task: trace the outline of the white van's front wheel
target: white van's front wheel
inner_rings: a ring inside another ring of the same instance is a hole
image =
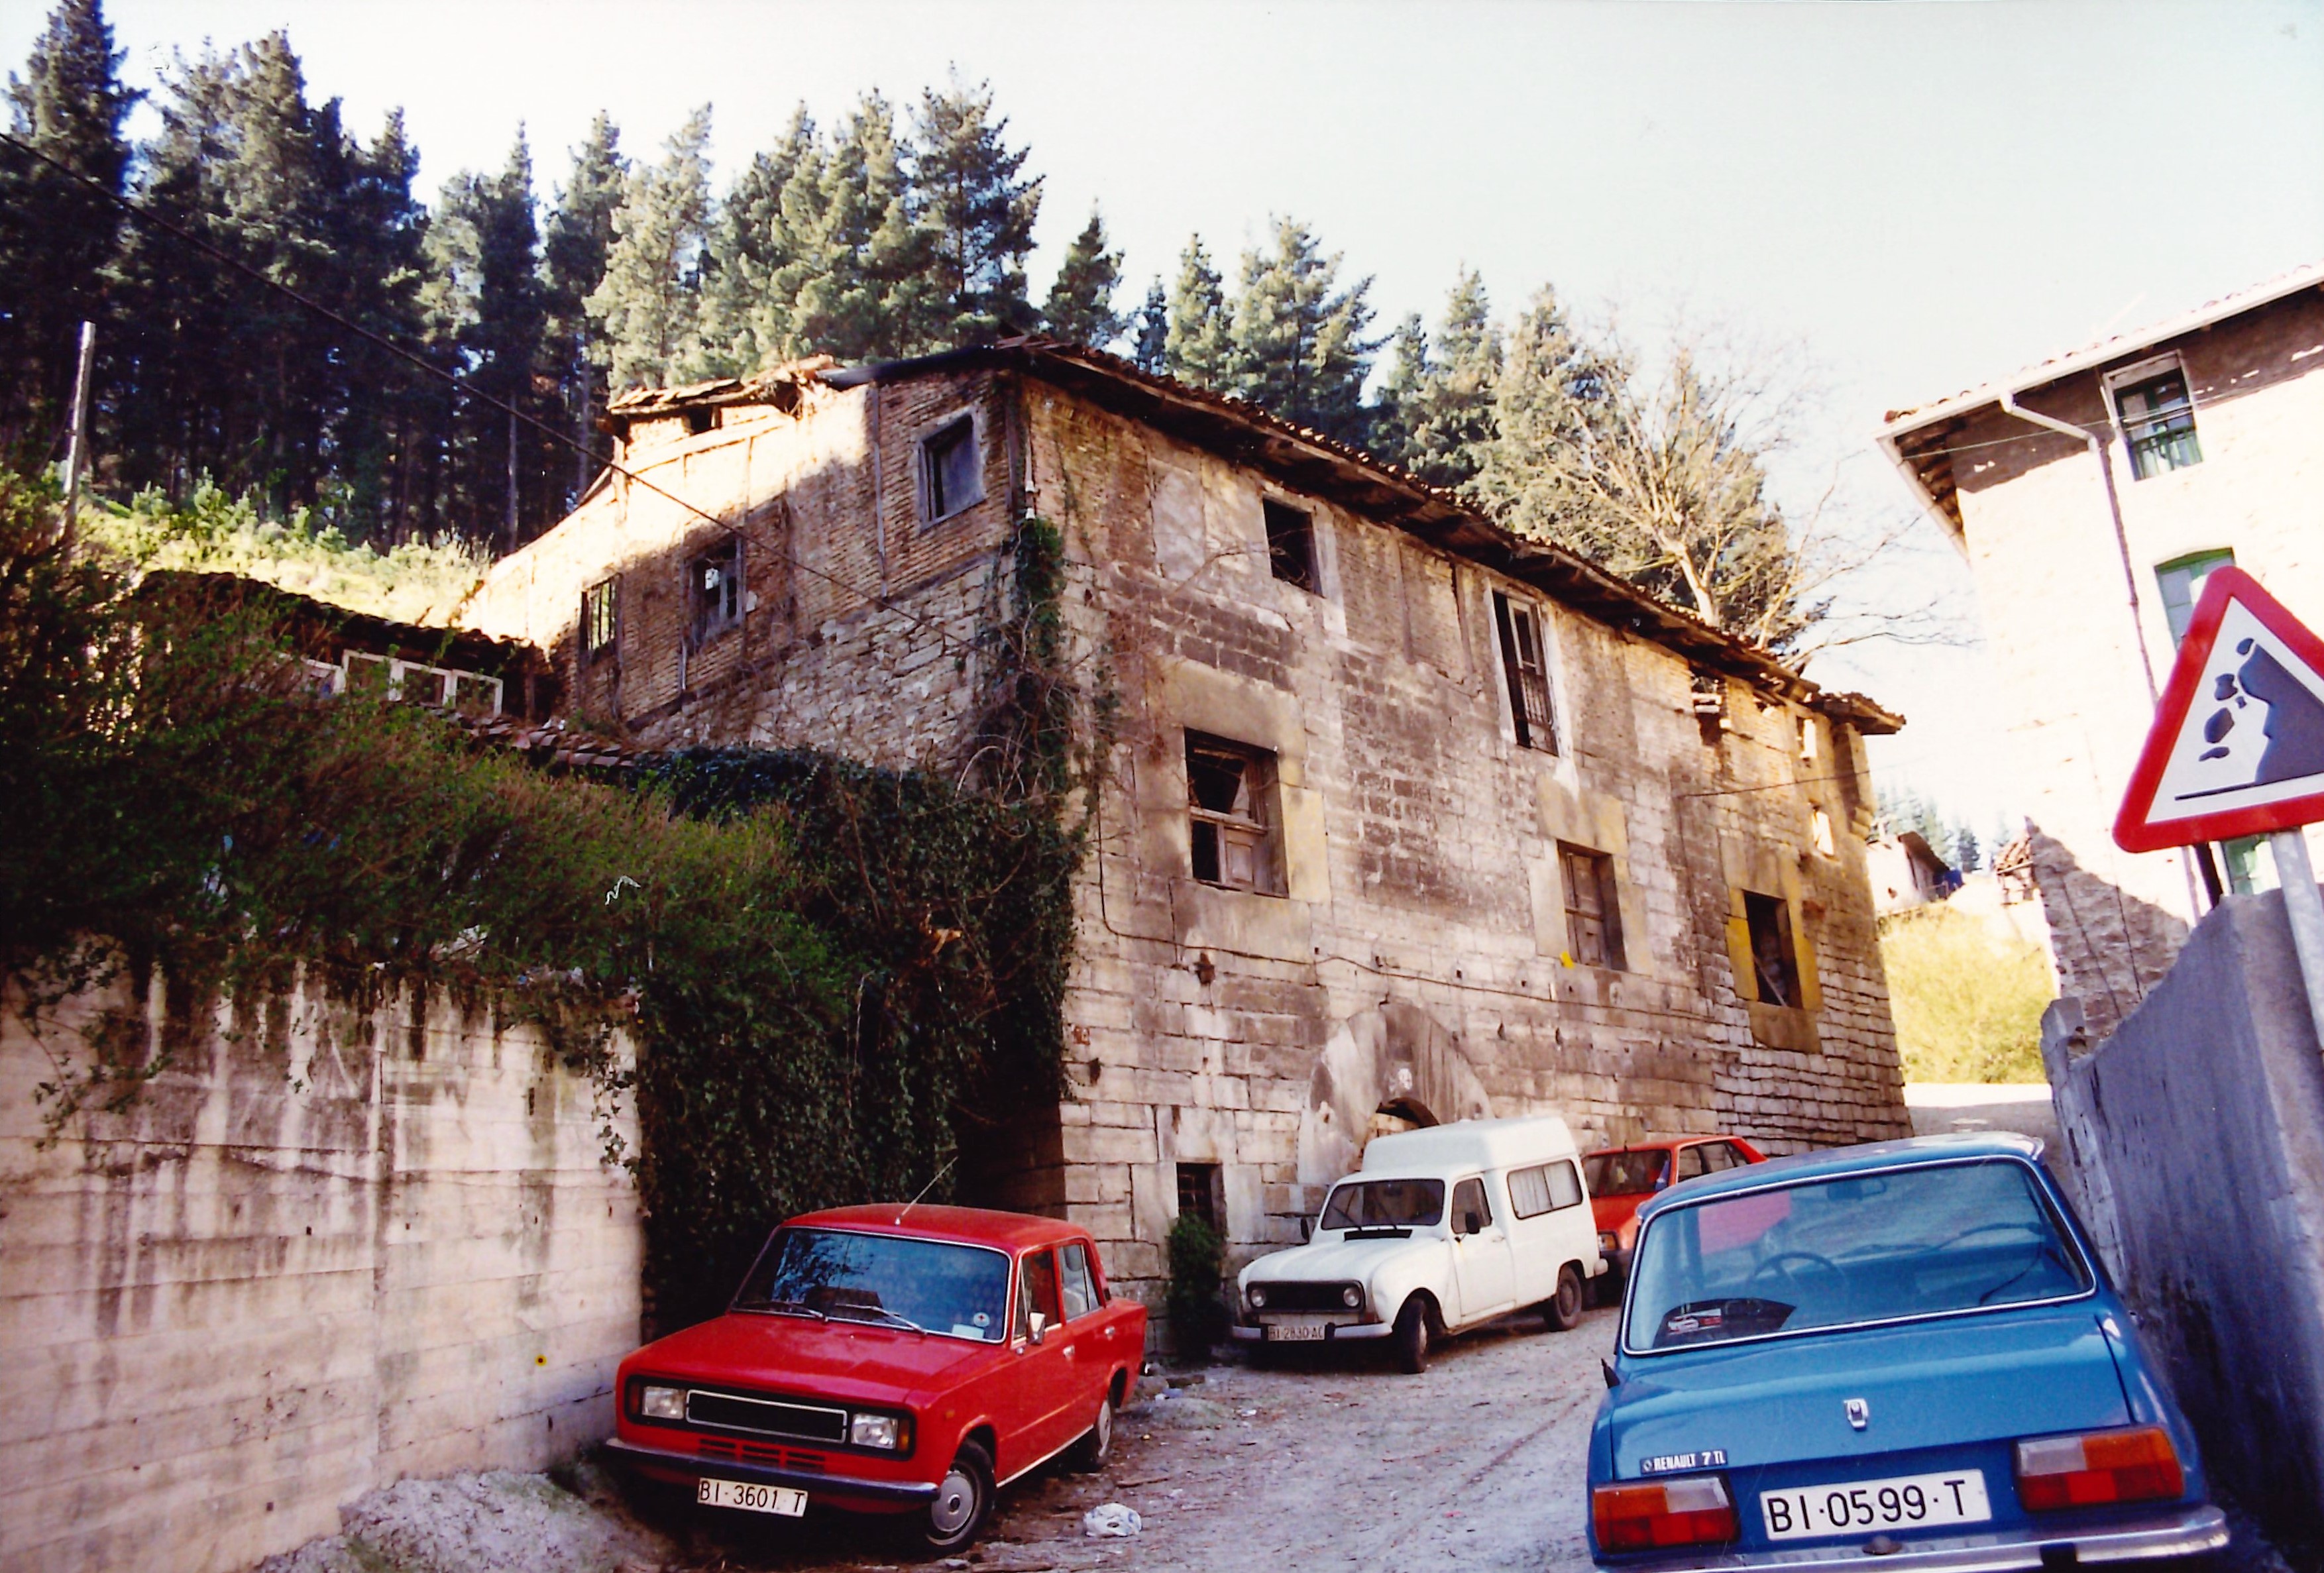
[[[1415,1294],[1405,1302],[1397,1319],[1391,1341],[1397,1364],[1404,1373],[1417,1375],[1426,1370],[1431,1350],[1432,1339],[1428,1305],[1420,1295]]]
[[[1554,1296],[1541,1306],[1544,1320],[1550,1330],[1563,1332],[1576,1327],[1582,1319],[1584,1303],[1583,1284],[1576,1267],[1569,1263],[1561,1269]]]

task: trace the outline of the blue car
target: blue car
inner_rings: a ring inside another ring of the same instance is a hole
[[[2142,1352],[2130,1317],[2027,1138],[1981,1134],[1932,1137],[1817,1153],[1729,1171],[1671,1188],[1644,1206],[1617,1347],[1591,1441],[1591,1552],[1605,1568],[1973,1570],[2048,1568],[2202,1555],[2227,1544],[2224,1515],[2209,1503],[2193,1434]]]

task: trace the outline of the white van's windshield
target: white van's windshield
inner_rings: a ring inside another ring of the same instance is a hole
[[[1428,1179],[1353,1181],[1336,1187],[1328,1200],[1320,1226],[1325,1229],[1408,1228],[1436,1226],[1442,1219],[1444,1191],[1443,1181]]]

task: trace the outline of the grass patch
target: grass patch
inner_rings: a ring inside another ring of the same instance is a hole
[[[2055,992],[2046,958],[2039,947],[2004,934],[1982,919],[1939,904],[1880,920],[1880,948],[1904,1073],[1910,1081],[2009,1083],[2043,1081],[2039,1052],[2039,1019]]]

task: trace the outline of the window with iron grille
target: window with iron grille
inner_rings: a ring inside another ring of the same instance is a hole
[[[1215,1231],[1221,1232],[1220,1170],[1218,1164],[1181,1163],[1176,1165],[1178,1215],[1195,1218]]]
[[[940,521],[982,500],[983,495],[982,468],[973,416],[962,415],[925,437],[920,446],[920,474],[924,517],[928,524]]]
[[[1582,964],[1627,970],[1617,888],[1610,856],[1561,843],[1559,849],[1564,890],[1568,943],[1572,957]]]
[[[1277,834],[1275,754],[1189,731],[1185,741],[1193,877],[1203,883],[1277,896],[1283,891]]]
[[[693,641],[697,647],[739,622],[742,612],[742,559],[741,537],[733,535],[712,551],[694,560],[690,572]]]
[[[619,632],[617,580],[610,577],[588,587],[583,593],[581,617],[581,645],[584,662],[592,663],[612,657],[617,650]]]
[[[1757,998],[1760,1003],[1796,1007],[1803,1003],[1789,906],[1780,897],[1746,891],[1744,895]]]
[[[2175,367],[2156,376],[2116,387],[2113,393],[2116,412],[2128,444],[2134,477],[2139,479],[2200,464],[2202,459],[2183,370]]]
[[[1493,600],[1516,738],[1518,746],[1554,754],[1558,751],[1554,719],[1540,621],[1536,609],[1497,592]]]
[[[1272,576],[1312,593],[1320,593],[1314,555],[1312,514],[1273,500],[1266,500],[1263,505]]]

